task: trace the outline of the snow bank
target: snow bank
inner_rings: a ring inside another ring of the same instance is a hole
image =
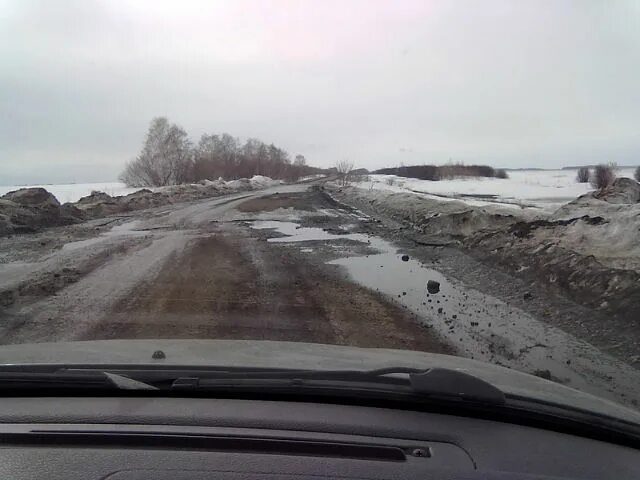
[[[113,197],[127,195],[142,190],[147,187],[127,187],[124,183],[118,182],[104,182],[98,183],[59,184],[33,185],[26,186],[22,185],[0,186],[0,197],[9,192],[18,190],[22,188],[43,188],[54,195],[60,203],[75,203],[83,197],[89,196],[93,191],[97,191],[105,193]],[[249,189],[260,189],[278,185],[283,182],[280,180],[274,180],[265,176],[257,175],[249,179],[232,180],[227,182],[221,179],[215,180],[204,180],[199,184],[191,184],[194,189],[203,186],[223,191],[228,190],[234,190],[238,188]],[[148,188],[155,192],[170,192],[176,186],[166,186],[168,187]]]

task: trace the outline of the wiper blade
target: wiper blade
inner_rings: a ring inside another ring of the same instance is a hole
[[[48,371],[33,372],[25,369],[26,365],[17,371],[0,371],[0,387],[27,388],[87,388],[133,390],[179,390],[229,392],[250,391],[300,393],[336,393],[355,396],[368,393],[392,394],[426,398],[467,401],[495,404],[505,404],[505,396],[503,392],[486,381],[458,370],[438,368],[422,369],[403,367],[392,367],[374,370],[292,370],[288,369],[196,368],[174,367],[154,368],[143,366],[120,366],[113,368],[106,366],[74,367],[48,366]]]
[[[418,373],[409,375],[410,381],[413,389],[418,393],[437,396],[454,396],[466,400],[478,401],[487,403],[502,404],[506,402],[505,394],[499,389],[490,383],[472,375],[452,369],[434,368],[422,373]]]
[[[474,376],[453,369],[434,368],[425,370],[412,368],[394,367],[383,369],[364,371],[323,371],[311,370],[272,372],[219,372],[212,375],[177,378],[172,385],[172,389],[249,389],[258,387],[268,389],[286,390],[294,388],[300,390],[307,388],[341,389],[343,391],[366,388],[379,390],[384,387],[395,389],[407,393],[427,397],[435,397],[495,404],[505,404],[505,396],[503,392],[489,383]],[[401,374],[408,375],[408,379],[397,376]]]

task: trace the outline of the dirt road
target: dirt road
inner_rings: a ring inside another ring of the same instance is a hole
[[[402,348],[451,353],[451,347],[431,331],[414,320],[413,316],[381,295],[357,285],[323,265],[303,260],[301,255],[287,248],[267,244],[263,233],[248,227],[248,218],[275,211],[276,216],[296,217],[292,207],[297,201],[302,212],[313,214],[315,209],[329,206],[321,195],[305,193],[307,186],[279,187],[276,195],[265,200],[258,198],[271,192],[206,201],[171,209],[159,209],[119,221],[101,234],[59,246],[43,233],[37,243],[53,244],[52,251],[24,253],[33,257],[17,290],[16,300],[2,312],[1,332],[3,343],[122,338],[222,338],[288,340],[372,347]],[[6,274],[11,264],[4,264]]]
[[[640,372],[538,317],[522,303],[521,286],[503,275],[493,272],[449,248],[429,247],[409,241],[403,231],[392,224],[380,222],[336,201],[312,185],[294,185],[155,209],[0,240],[0,344],[120,338],[204,338],[281,340],[417,350],[462,355],[515,368],[633,405],[640,389]],[[550,298],[548,307],[571,315],[572,307]],[[426,291],[429,280],[439,282],[438,291]]]

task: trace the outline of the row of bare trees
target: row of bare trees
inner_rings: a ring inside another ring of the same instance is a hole
[[[260,140],[251,138],[242,143],[239,139],[228,134],[215,135],[203,134],[197,145],[193,144],[184,129],[169,122],[164,116],[152,119],[140,155],[127,163],[119,179],[127,185],[137,187],[151,187],[193,182],[206,179],[232,179],[260,175],[292,181],[309,174],[315,173],[318,169],[308,166],[304,155],[296,155],[293,163],[286,151],[272,144],[266,144]]]
[[[462,163],[451,163],[439,166],[433,165],[420,165],[406,166],[402,165],[394,168],[385,168],[379,169],[374,172],[378,174],[395,175],[402,177],[413,178],[435,181],[463,177],[493,177],[503,179],[508,178],[508,174],[505,169],[496,169],[490,166],[484,165],[465,165]]]
[[[592,172],[589,167],[580,167],[577,172],[576,181],[580,183],[585,183],[589,182],[594,189],[603,189],[611,185],[616,178],[616,173],[618,168],[615,162],[610,162],[607,164],[601,164],[594,166]]]

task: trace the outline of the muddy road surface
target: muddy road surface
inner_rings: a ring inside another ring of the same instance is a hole
[[[579,318],[584,312],[561,298],[528,299],[522,285],[449,247],[419,245],[392,223],[382,222],[335,200],[313,185],[292,185],[110,217],[68,227],[50,229],[40,233],[0,239],[0,344],[126,338],[202,338],[300,341],[368,347],[397,348],[459,355],[511,367],[630,405],[637,405],[640,371],[569,332],[540,314],[540,301],[545,301],[545,310]]]

